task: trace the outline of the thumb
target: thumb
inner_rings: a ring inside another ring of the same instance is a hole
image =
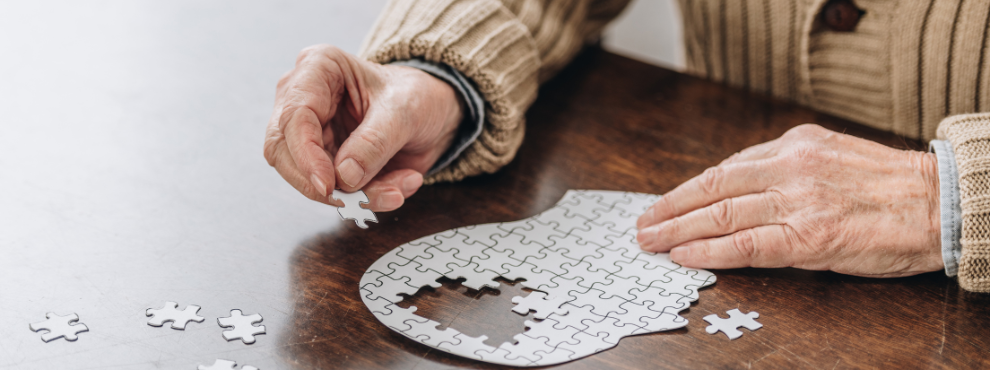
[[[379,109],[373,109],[368,112],[361,124],[345,139],[337,153],[335,165],[339,180],[338,185],[345,191],[355,191],[364,187],[406,143],[409,139],[404,129],[410,125],[403,125],[390,114]]]
[[[369,208],[376,212],[383,212],[395,210],[401,206],[405,200],[414,194],[423,185],[423,175],[416,171],[411,169],[401,169],[378,175],[362,188],[369,198]]]

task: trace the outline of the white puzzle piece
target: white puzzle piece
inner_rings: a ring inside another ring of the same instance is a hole
[[[561,308],[561,305],[569,300],[569,297],[560,298],[556,297],[549,297],[543,292],[534,291],[525,297],[517,296],[512,298],[512,302],[517,304],[512,310],[520,314],[527,315],[530,310],[535,311],[534,318],[542,320],[547,318],[547,316],[553,313],[560,315],[564,315],[568,312],[566,308]]]
[[[79,319],[78,315],[74,313],[64,316],[60,316],[52,312],[46,314],[47,320],[29,324],[30,330],[34,332],[45,331],[41,337],[44,342],[49,342],[62,337],[68,341],[76,341],[79,333],[86,332],[90,329],[82,323],[78,323]]]
[[[533,338],[546,338],[546,344],[552,347],[557,347],[560,343],[569,342],[572,344],[577,344],[577,340],[573,339],[573,335],[581,331],[576,328],[569,326],[565,326],[558,328],[554,325],[536,325],[539,323],[527,320],[523,324],[529,329],[521,334]]]
[[[236,362],[227,360],[220,359],[216,359],[213,365],[208,366],[200,365],[196,368],[199,370],[235,370]]]
[[[558,364],[587,356],[616,346],[622,337],[685,327],[688,321],[678,315],[698,298],[698,289],[715,283],[715,276],[709,271],[685,268],[671,261],[668,254],[641,252],[635,238],[637,218],[661,197],[657,195],[604,191],[568,191],[555,207],[528,219],[512,222],[467,226],[424,237],[403,245],[386,254],[368,268],[360,283],[362,299],[379,321],[410,339],[459,356],[499,364],[518,366],[542,366]],[[512,281],[525,279],[519,284],[535,291],[524,297],[513,297],[513,311],[524,315],[534,310],[537,321],[525,321],[528,330],[514,337],[516,343],[507,342],[495,347],[483,343],[486,337],[471,338],[452,328],[437,330],[437,323],[415,314],[416,308],[402,309],[396,305],[405,295],[414,295],[422,286],[438,287],[437,278],[467,278],[463,285],[473,289],[499,286],[493,279],[500,276]]]
[[[761,315],[755,311],[744,314],[736,308],[726,312],[731,316],[727,319],[721,319],[717,314],[712,314],[704,317],[703,319],[711,324],[705,330],[710,334],[716,334],[719,330],[726,334],[731,341],[740,337],[743,333],[736,328],[744,327],[752,331],[756,330],[762,327],[761,323],[754,320]]]
[[[195,305],[190,305],[181,311],[177,309],[178,305],[176,302],[166,302],[162,309],[156,309],[148,308],[145,315],[152,318],[148,321],[148,325],[155,327],[162,327],[167,322],[172,322],[171,329],[184,330],[189,321],[201,323],[206,319],[196,314],[202,307]]]
[[[473,354],[471,355],[465,356],[473,359],[480,360],[481,356],[474,354],[475,351],[491,348],[482,342],[488,339],[488,337],[484,335],[477,337],[471,337],[463,333],[459,333],[454,336],[454,341],[450,341],[441,343],[436,347],[450,352],[450,348],[456,347],[463,352]]]
[[[342,219],[346,220],[350,219],[355,221],[358,226],[363,229],[369,228],[365,221],[378,222],[375,213],[369,209],[363,208],[360,206],[370,202],[366,194],[361,190],[352,193],[348,193],[335,189],[332,193],[332,198],[344,203],[344,207],[337,207],[338,212]]]
[[[199,370],[235,370],[237,364],[233,361],[220,359],[216,359],[213,365],[208,366],[200,365],[196,368]],[[251,366],[244,365],[246,366],[241,367],[240,370],[259,370],[258,368]]]
[[[240,339],[246,344],[251,344],[255,342],[255,335],[265,334],[266,330],[265,326],[255,326],[253,325],[264,320],[260,314],[255,314],[246,316],[242,314],[241,310],[235,309],[230,311],[231,316],[217,319],[219,326],[226,328],[232,328],[232,330],[227,330],[222,332],[223,338],[229,341]]]

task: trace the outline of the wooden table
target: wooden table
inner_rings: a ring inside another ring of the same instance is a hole
[[[379,214],[381,222],[364,231],[339,220],[334,209],[307,200],[285,184],[261,157],[261,141],[275,81],[299,46],[285,44],[299,36],[277,32],[318,24],[297,19],[253,1],[250,7],[184,4],[203,18],[178,16],[187,12],[129,10],[119,31],[113,22],[87,21],[78,31],[58,34],[59,43],[34,40],[11,47],[19,57],[7,59],[0,88],[0,116],[7,120],[0,135],[0,348],[0,368],[23,369],[121,368],[138,369],[192,369],[221,357],[263,369],[414,368],[496,368],[417,344],[381,325],[361,302],[357,285],[366,268],[387,251],[416,238],[455,227],[527,218],[552,206],[570,188],[663,193],[745,147],[776,138],[795,125],[810,122],[900,148],[921,148],[925,145],[791,105],[591,49],[545,87],[528,116],[527,138],[516,160],[496,174],[425,187],[396,212]],[[882,280],[789,269],[715,271],[719,282],[701,291],[699,301],[682,314],[690,325],[675,331],[625,338],[614,349],[560,366],[566,368],[975,368],[988,366],[990,295],[968,294],[941,273]],[[486,334],[495,346],[523,331],[524,317],[509,311],[520,287],[504,284],[502,291],[472,291],[448,281],[441,290],[422,290],[405,303],[419,306],[418,313],[473,336]],[[734,308],[759,311],[764,328],[733,341],[705,333],[702,317]],[[26,328],[49,312],[78,314],[90,329],[76,342],[44,342]],[[262,314],[268,331],[252,345],[224,341],[214,320],[233,309]],[[200,305],[206,321],[181,331],[147,326],[146,308],[158,308],[166,301]],[[77,9],[65,20],[101,17],[108,9]],[[114,41],[134,33],[143,41],[133,43]],[[174,15],[183,21],[157,21]],[[49,38],[39,30],[29,37]]]
[[[428,186],[369,232],[351,228],[341,233],[316,237],[299,248],[294,271],[294,288],[298,296],[294,324],[302,337],[337,338],[293,347],[290,354],[299,362],[323,367],[336,362],[344,367],[421,368],[457,367],[494,368],[498,366],[467,360],[415,343],[379,324],[362,303],[356,290],[363,268],[402,241],[460,226],[523,219],[551,207],[567,189],[598,189],[664,193],[743,148],[778,137],[790,128],[808,121],[898,148],[923,149],[922,144],[825,115],[634,61],[598,50],[589,51],[542,89],[540,97],[529,113],[527,138],[515,161],[498,173],[458,183]],[[986,314],[990,296],[964,292],[941,272],[900,279],[871,279],[792,269],[740,269],[717,271],[718,283],[701,291],[700,300],[682,315],[690,321],[688,327],[668,332],[624,338],[616,348],[560,366],[579,369],[626,368],[909,368],[924,367],[974,368],[988,365],[990,321]],[[420,314],[474,336],[487,334],[494,346],[523,331],[525,318],[511,311],[511,298],[522,290],[514,285],[499,291],[473,291],[449,281],[440,290],[425,288],[410,299]],[[733,341],[705,332],[704,316],[734,308],[759,311],[764,328]]]

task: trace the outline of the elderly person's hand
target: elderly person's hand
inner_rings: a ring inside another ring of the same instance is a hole
[[[457,92],[445,82],[415,68],[375,64],[358,58],[329,45],[308,47],[299,54],[295,68],[279,79],[274,110],[267,128],[264,149],[265,157],[281,176],[300,192],[311,199],[337,206],[343,205],[328,196],[336,186],[347,192],[363,189],[370,199],[370,209],[377,211],[395,210],[422,185],[423,176],[451,144],[462,116],[461,102]]]
[[[897,277],[943,269],[940,247],[940,216],[937,166],[934,155],[922,152],[897,150],[869,141],[830,131],[815,125],[803,125],[789,131],[781,138],[745,149],[668,193],[638,219],[638,240],[644,251],[669,252],[671,259],[685,266],[697,268],[794,267],[812,270],[830,270],[846,274],[874,277]]]

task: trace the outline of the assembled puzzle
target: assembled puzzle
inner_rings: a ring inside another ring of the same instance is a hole
[[[688,322],[678,314],[698,298],[698,289],[715,283],[715,275],[705,270],[685,268],[671,261],[669,255],[643,252],[636,242],[636,219],[659,199],[658,195],[608,191],[568,191],[555,207],[531,218],[519,221],[463,227],[424,237],[402,245],[386,254],[369,267],[359,284],[363,301],[381,323],[413,340],[459,356],[493,363],[518,366],[547,366],[578,359],[616,346],[622,337],[681,328]],[[525,321],[528,330],[514,337],[517,343],[503,343],[496,348],[485,343],[486,336],[470,337],[452,328],[437,330],[439,323],[417,315],[415,306],[404,309],[397,305],[403,298],[400,294],[413,295],[424,286],[441,287],[436,280],[442,277],[465,280],[461,284],[472,289],[498,288],[497,276],[513,281],[525,279],[519,284],[534,291],[523,297],[513,297],[514,311],[524,314],[534,310],[537,321]]]

